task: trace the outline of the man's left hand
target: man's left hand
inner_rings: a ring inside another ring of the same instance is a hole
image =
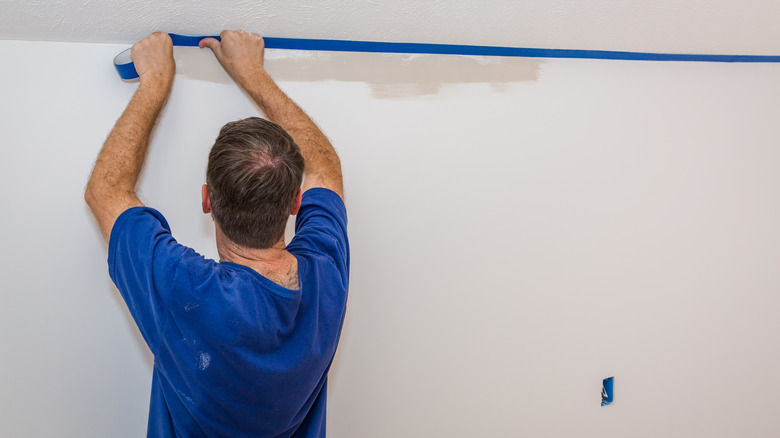
[[[135,66],[136,70],[139,75],[141,84],[149,83],[161,85],[169,87],[172,83],[175,72],[175,62],[173,56],[173,47],[171,38],[167,33],[157,32],[142,40],[133,45],[131,53],[131,57]]]

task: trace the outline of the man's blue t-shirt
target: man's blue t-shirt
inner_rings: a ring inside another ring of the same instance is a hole
[[[145,207],[130,208],[121,214],[113,227],[109,242],[109,274],[121,293],[145,340],[155,357],[149,418],[148,437],[321,437],[325,435],[325,415],[327,374],[335,352],[345,314],[349,269],[346,210],[341,198],[329,189],[315,188],[305,192],[296,220],[296,233],[287,248],[298,260],[299,290],[290,290],[274,283],[250,268],[233,263],[213,261],[176,242],[165,219],[158,211]]]

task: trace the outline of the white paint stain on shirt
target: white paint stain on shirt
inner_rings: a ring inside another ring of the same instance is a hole
[[[209,367],[211,359],[210,354],[206,352],[200,352],[199,358],[198,361],[198,368],[203,371],[204,370]]]
[[[178,391],[179,395],[185,400],[191,404],[197,407],[198,405],[194,402],[192,398],[183,392],[179,390]]]

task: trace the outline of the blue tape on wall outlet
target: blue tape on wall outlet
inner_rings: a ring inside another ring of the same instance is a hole
[[[516,57],[551,58],[603,59],[616,60],[712,62],[775,63],[780,62],[780,56],[677,54],[669,54],[615,51],[559,49],[520,48],[510,47],[437,44],[384,42],[264,37],[266,48],[274,49],[384,53],[433,54]],[[121,78],[126,80],[138,77],[130,57],[130,49],[119,54],[113,61]],[[197,46],[200,40],[209,36],[187,36],[169,33],[175,46]]]
[[[607,406],[613,403],[614,397],[614,377],[609,377],[604,379],[603,378],[602,393],[602,399],[601,406]]]

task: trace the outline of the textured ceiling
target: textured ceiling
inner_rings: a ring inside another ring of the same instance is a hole
[[[217,33],[224,28],[242,29],[276,37],[317,38],[573,49],[590,49],[677,53],[780,55],[780,2],[773,0],[468,0],[421,2],[417,0],[362,1],[332,0],[304,3],[292,1],[209,0],[196,2],[181,0],[136,1],[120,0],[0,0],[0,39],[131,43],[156,30],[199,35]]]

